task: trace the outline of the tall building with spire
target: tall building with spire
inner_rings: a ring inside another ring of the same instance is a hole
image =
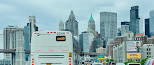
[[[95,30],[95,22],[92,16],[92,13],[88,23],[88,29]]]
[[[64,31],[65,29],[64,28],[64,24],[60,19],[59,25],[59,29],[60,31]]]
[[[88,23],[88,27],[87,32],[92,33],[93,33],[94,36],[98,35],[97,34],[97,32],[95,30],[95,22],[92,16],[92,13]]]
[[[74,14],[72,10],[69,16],[69,18],[65,23],[65,25],[66,29],[65,27],[66,30],[71,32],[73,36],[78,36],[78,23],[75,19],[75,15]]]

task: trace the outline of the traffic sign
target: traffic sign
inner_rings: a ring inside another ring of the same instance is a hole
[[[98,60],[104,60],[104,58],[98,58]]]
[[[95,56],[95,59],[102,60],[104,59],[104,54],[100,55],[99,54],[96,58]]]

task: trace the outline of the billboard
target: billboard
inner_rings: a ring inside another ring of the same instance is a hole
[[[141,53],[127,53],[127,59],[141,59]]]
[[[143,33],[140,33],[136,34],[136,36],[143,36],[145,34]]]
[[[107,44],[108,46],[113,45],[115,45],[115,43],[111,43],[113,42]]]
[[[153,38],[154,38],[154,34],[153,36],[150,37]]]
[[[141,42],[142,41],[128,41],[126,42],[127,50],[128,51],[133,51],[140,52]]]
[[[100,55],[99,54],[96,58],[95,56],[95,59],[102,60],[104,59],[104,54]]]

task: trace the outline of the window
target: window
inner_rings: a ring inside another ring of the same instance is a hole
[[[151,57],[150,55],[149,57]]]
[[[129,37],[130,39],[130,35],[129,33]]]
[[[66,39],[66,37],[64,36],[57,36],[56,39],[56,41],[65,41]]]

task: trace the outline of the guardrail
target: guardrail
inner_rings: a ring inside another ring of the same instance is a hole
[[[17,49],[0,49],[0,53],[13,53],[14,54],[16,50]],[[26,54],[30,54],[30,50],[24,50]]]

